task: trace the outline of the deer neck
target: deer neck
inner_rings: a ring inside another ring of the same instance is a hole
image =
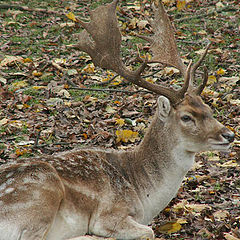
[[[153,121],[141,144],[131,153],[135,157],[129,157],[125,166],[128,170],[128,175],[130,180],[134,186],[143,204],[145,215],[143,222],[146,224],[164,208],[165,208],[172,198],[176,195],[179,188],[184,177],[193,164],[194,160],[194,153],[191,153],[184,150],[182,141],[178,135],[176,129],[174,129],[174,124],[163,124],[155,114]]]

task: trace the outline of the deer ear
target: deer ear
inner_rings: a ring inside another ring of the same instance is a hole
[[[165,96],[160,96],[157,101],[158,105],[158,110],[157,108],[158,114],[158,116],[161,121],[165,122],[169,115],[171,108],[171,104],[168,98],[164,97]]]

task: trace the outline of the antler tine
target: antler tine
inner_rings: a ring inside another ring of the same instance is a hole
[[[207,54],[208,51],[211,45],[211,42],[209,42],[203,53],[200,58],[192,67],[190,75],[191,82],[193,83],[195,79],[195,73],[197,69],[201,64]]]
[[[201,95],[201,94],[207,83],[208,79],[208,73],[207,68],[208,67],[204,66],[204,71],[202,84],[200,85],[199,86],[196,90],[195,88],[195,92],[197,95]]]
[[[183,99],[184,95],[187,91],[189,87],[190,81],[191,80],[190,75],[192,67],[192,61],[191,59],[186,70],[186,72],[184,78],[184,84],[180,90],[179,89],[179,94]]]

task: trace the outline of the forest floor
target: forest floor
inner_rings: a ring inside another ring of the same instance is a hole
[[[92,64],[90,57],[80,51],[71,48],[71,44],[77,43],[77,35],[82,29],[62,13],[72,12],[80,18],[88,18],[88,9],[95,8],[99,5],[110,1],[105,0],[97,1],[78,0],[55,1],[24,0],[14,1],[8,0],[0,4],[0,163],[6,162],[11,158],[19,158],[45,154],[50,154],[82,146],[124,149],[135,146],[141,141],[155,111],[157,95],[147,92],[137,90],[141,89],[128,83],[111,71],[103,71]],[[240,64],[240,5],[238,0],[213,1],[199,0],[190,2],[184,6],[168,2],[167,10],[176,30],[177,43],[182,57],[186,62],[190,59],[196,61],[209,40],[213,43],[204,62],[209,72],[209,83],[202,95],[204,100],[214,111],[214,116],[236,134],[236,138],[229,152],[205,152],[197,155],[194,167],[187,175],[177,195],[152,223],[156,236],[161,239],[220,239],[233,240],[240,239],[240,86],[239,68]],[[144,56],[149,47],[143,40],[137,38],[136,34],[151,34],[151,27],[146,21],[145,15],[152,16],[152,11],[148,0],[143,1],[122,1],[117,10],[119,25],[123,36],[122,51],[124,62],[128,63],[136,57],[136,50]],[[144,73],[146,81],[179,87],[183,81],[177,69],[151,64]],[[29,7],[24,10],[18,6]],[[46,9],[41,12],[38,8]]]

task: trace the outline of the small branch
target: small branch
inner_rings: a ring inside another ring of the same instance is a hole
[[[73,87],[69,87],[71,88],[67,88],[71,90],[87,91],[101,91],[105,92],[103,91],[110,92],[120,92],[129,94],[133,94],[141,92],[146,93],[153,93],[150,91],[142,90],[132,91],[117,89],[104,89],[88,88],[83,88]]]
[[[193,19],[199,18],[203,18],[208,16],[213,15],[216,13],[218,13],[226,11],[237,11],[236,9],[231,6],[225,6],[227,7],[223,7],[223,8],[211,11],[210,11],[207,13],[202,14],[198,14],[192,15],[188,17],[184,17],[179,19],[175,19],[174,22],[180,22],[187,21]]]
[[[50,10],[38,8],[30,8],[25,6],[21,6],[6,4],[0,4],[0,9],[14,9],[23,11],[36,12],[40,12],[50,14],[54,14],[62,16],[64,16],[64,13],[61,13],[57,11]]]
[[[110,83],[120,75],[118,74],[117,74],[110,79],[106,81],[98,83],[97,85],[100,86],[104,86],[109,84]],[[89,86],[96,86],[96,84],[92,85]]]
[[[44,144],[38,145],[34,145],[30,148],[32,149],[36,148],[40,148],[53,145],[68,145],[73,144],[73,142],[67,143],[69,142],[54,142],[56,143]]]
[[[36,139],[35,139],[34,143],[33,148],[37,148],[38,146],[39,139],[40,137],[41,131],[40,129],[37,133]]]
[[[146,78],[154,76],[154,75],[162,70],[163,69],[159,69],[157,70],[152,73],[148,75],[143,76],[142,78]]]

